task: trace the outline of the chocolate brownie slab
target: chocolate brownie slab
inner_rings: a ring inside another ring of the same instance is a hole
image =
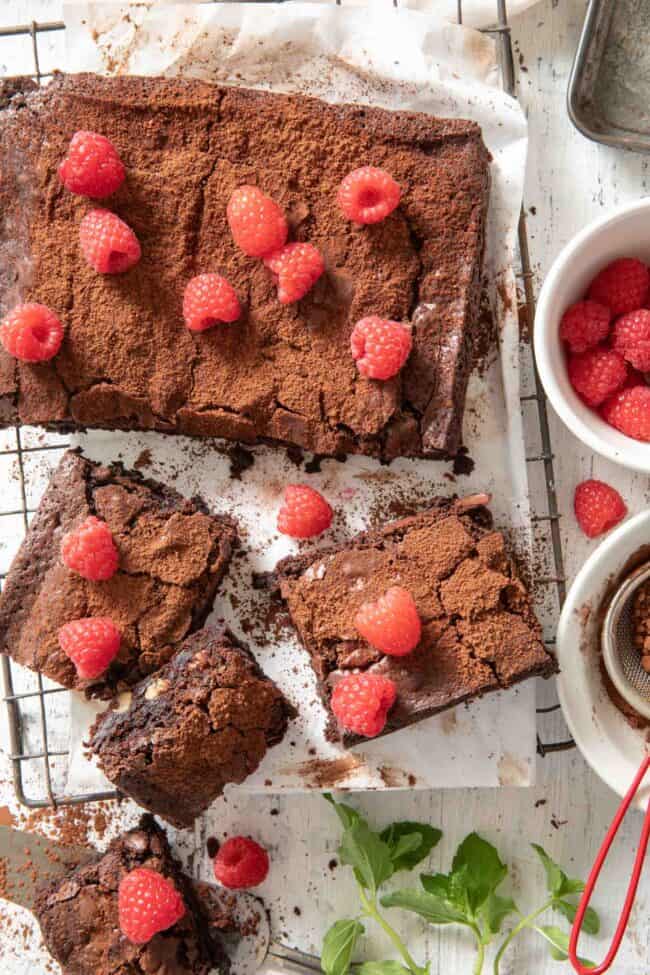
[[[503,534],[492,529],[486,494],[462,500],[436,498],[429,509],[360,535],[346,545],[307,553],[280,561],[275,577],[301,640],[310,655],[326,708],[335,684],[344,674],[358,670],[385,675],[395,681],[398,699],[389,713],[385,734],[463,702],[536,675],[548,676],[556,670],[555,660],[544,647],[529,596],[509,556]],[[371,647],[356,632],[353,621],[360,604],[374,600],[395,584],[405,588],[413,595],[422,624],[422,637],[416,649],[406,657],[387,656]],[[331,735],[342,738],[345,745],[353,744],[360,739],[340,728],[331,712]]]
[[[59,314],[67,330],[62,349],[52,361],[34,365],[14,362],[0,349],[0,418],[62,430],[83,428],[148,429],[253,442],[263,440],[292,444],[325,454],[352,452],[382,457],[455,455],[459,447],[467,382],[472,365],[472,333],[476,331],[489,181],[489,156],[475,122],[351,105],[329,105],[307,97],[279,95],[176,79],[60,75],[38,93],[20,93],[0,115],[0,249],[12,272],[0,290],[0,312],[21,300],[41,301]],[[105,203],[133,227],[142,245],[143,259],[124,275],[98,275],[86,264],[79,250],[78,226],[93,203],[62,188],[56,170],[76,129],[95,130],[112,139],[127,167],[127,181]],[[285,209],[292,240],[308,240],[323,252],[328,270],[298,304],[279,305],[274,278],[259,259],[249,258],[235,246],[226,221],[226,204],[234,188],[256,183]],[[360,376],[348,347],[353,324],[368,314],[413,323],[414,349],[401,375],[382,383]],[[401,205],[381,223],[361,227],[345,220],[335,201],[340,182],[350,171],[367,163],[387,169],[403,188]],[[225,274],[245,306],[241,320],[192,335],[182,321],[182,295],[188,279],[205,270]]]
[[[235,523],[228,517],[211,515],[200,499],[188,500],[164,485],[123,469],[120,464],[104,466],[91,462],[75,451],[68,451],[54,473],[22,545],[13,562],[0,595],[0,652],[70,688],[85,688],[90,696],[110,697],[116,688],[133,684],[165,663],[187,635],[200,627],[210,611],[218,585],[226,571],[236,536]],[[106,673],[90,685],[78,679],[75,667],[59,646],[57,632],[64,623],[87,616],[110,617],[122,635],[120,651]],[[62,562],[60,550],[63,535],[83,522],[88,515],[96,515],[109,525],[119,552],[119,570],[106,582],[89,581],[69,570]]]
[[[190,882],[172,855],[164,832],[150,816],[144,816],[138,827],[113,840],[105,854],[46,885],[38,892],[35,910],[46,947],[67,975],[207,975],[214,968],[227,975],[229,963],[218,937],[210,928],[208,920]],[[186,914],[171,927],[157,934],[146,944],[134,944],[120,932],[118,914],[118,890],[121,879],[132,870],[141,867],[155,871],[172,881],[185,902]]]
[[[118,697],[115,708],[99,716],[91,731],[90,745],[98,758],[100,767],[117,788],[144,807],[178,827],[189,827],[229,783],[240,783],[257,768],[268,748],[278,743],[284,735],[291,710],[278,688],[264,675],[247,649],[227,629],[207,627],[189,637],[166,666]]]

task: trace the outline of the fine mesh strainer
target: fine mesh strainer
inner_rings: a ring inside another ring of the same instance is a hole
[[[641,653],[634,641],[633,603],[636,592],[650,577],[650,561],[642,565],[625,577],[611,599],[603,624],[601,636],[601,646],[604,665],[615,687],[625,701],[646,719],[650,720],[650,674],[645,671],[641,663]],[[577,975],[600,975],[608,970],[616,958],[632,909],[650,837],[650,804],[649,802],[624,904],[610,948],[603,962],[595,968],[587,967],[577,956],[578,941],[585,913],[591,899],[593,890],[617,832],[650,767],[650,756],[646,754],[631,786],[620,806],[604,840],[586,885],[573,923],[569,947],[569,959]]]
[[[624,579],[612,598],[604,620],[601,638],[603,661],[608,674],[617,690],[627,703],[646,719],[650,720],[650,674],[645,671],[641,663],[641,653],[634,643],[633,622],[632,609],[635,595],[639,589],[650,577],[650,563],[644,563]]]

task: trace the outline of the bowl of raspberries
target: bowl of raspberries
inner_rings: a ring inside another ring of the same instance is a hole
[[[568,428],[584,443],[598,453],[630,469],[650,473],[650,198],[619,208],[587,226],[557,257],[542,288],[535,317],[534,344],[538,371],[550,403]]]

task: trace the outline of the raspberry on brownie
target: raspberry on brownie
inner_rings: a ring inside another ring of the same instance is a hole
[[[63,877],[47,882],[38,892],[35,909],[46,947],[61,967],[64,975],[122,975],[208,975],[215,967],[224,975],[228,975],[229,961],[220,940],[195,892],[193,885],[171,852],[164,832],[149,815],[143,816],[138,826],[113,840],[105,853],[78,867],[70,869]],[[136,943],[123,935],[120,929],[118,900],[120,887],[125,878],[140,870],[152,872],[171,886],[182,899],[184,910],[176,922],[155,934],[143,943]]]
[[[132,684],[164,664],[187,635],[200,627],[210,611],[217,588],[226,571],[237,536],[234,522],[226,516],[211,515],[199,499],[188,500],[164,485],[123,469],[119,464],[104,466],[89,461],[75,451],[68,451],[54,473],[22,545],[11,566],[0,597],[0,652],[70,688],[84,688],[90,696],[110,697],[116,688]],[[66,624],[88,617],[108,618],[120,634],[120,648],[107,670],[94,679],[82,677],[59,643],[59,630]],[[109,579],[101,580],[85,578],[67,566],[61,554],[62,537],[87,522],[88,516],[96,516],[110,531],[118,552],[119,568]]]
[[[460,500],[437,498],[427,510],[360,535],[348,543],[284,559],[277,566],[275,580],[317,676],[322,699],[331,716],[330,735],[348,745],[358,742],[361,736],[335,718],[334,695],[340,682],[350,674],[378,675],[393,683],[397,692],[381,733],[391,732],[457,704],[537,675],[548,676],[556,671],[555,661],[545,648],[529,596],[508,553],[503,533],[492,530],[486,495]],[[359,629],[354,620],[363,605],[377,601],[395,586],[402,587],[414,599],[422,635],[412,651],[398,657],[378,649],[374,630]],[[367,707],[363,713],[364,734],[375,733]]]
[[[354,105],[330,105],[308,97],[217,86],[180,78],[102,77],[82,74],[58,77],[38,91],[18,94],[0,114],[0,209],[12,238],[0,229],[0,243],[33,269],[20,298],[65,311],[66,338],[54,362],[37,368],[13,360],[0,349],[0,415],[4,422],[35,423],[54,428],[152,429],[195,436],[291,444],[323,454],[358,453],[382,458],[455,456],[461,443],[466,389],[473,362],[489,191],[489,157],[476,122]],[[75,129],[99,133],[128,153],[128,177],[109,198],[111,212],[129,226],[120,228],[127,262],[142,249],[141,259],[117,280],[110,272],[124,267],[103,245],[93,218],[86,246],[96,270],[87,264],[79,247],[78,225],[88,210],[88,200],[61,189],[58,170]],[[361,374],[349,350],[354,324],[371,316],[411,325],[413,349],[403,368],[388,381]],[[243,303],[236,328],[211,328],[197,338],[184,324],[183,295],[191,275],[203,270],[222,274]],[[275,275],[262,261],[290,241]],[[21,189],[27,180],[33,189],[27,204]]]
[[[118,697],[114,707],[98,717],[90,733],[90,746],[107,778],[121,791],[152,812],[180,828],[189,827],[229,783],[240,783],[257,769],[268,748],[282,740],[292,710],[275,684],[264,675],[248,650],[223,628],[207,627],[187,638],[169,664]]]

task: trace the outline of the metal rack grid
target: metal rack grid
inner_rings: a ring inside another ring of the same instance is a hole
[[[69,795],[55,789],[53,765],[68,756],[68,747],[53,747],[51,730],[48,724],[48,703],[68,691],[45,682],[41,675],[32,675],[36,686],[16,690],[16,677],[21,668],[16,668],[8,657],[1,656],[0,673],[4,688],[4,699],[8,714],[10,757],[16,794],[20,803],[32,808],[76,804],[116,797],[116,792]],[[537,541],[545,548],[549,557],[550,573],[535,578],[535,585],[551,592],[555,601],[554,622],[565,598],[566,586],[555,481],[554,462],[545,397],[529,347],[521,351],[531,359],[528,365],[532,378],[532,391],[521,396],[522,410],[528,405],[533,407],[541,447],[526,458],[530,473],[536,468],[542,471],[545,485],[546,511],[533,513],[531,518]],[[0,457],[15,459],[20,487],[20,503],[18,509],[3,513],[0,517],[20,515],[25,532],[29,521],[27,457],[33,453],[61,450],[67,446],[63,441],[32,446],[26,443],[21,428],[15,429],[15,446],[0,450]],[[497,39],[504,91],[514,96],[516,87],[513,52],[505,0],[496,0],[496,24],[484,31]],[[25,75],[39,83],[50,75],[41,72],[39,53],[39,37],[44,34],[66,30],[63,22],[32,23],[0,29],[0,38],[30,37],[34,71]],[[522,208],[518,231],[520,267],[515,273],[522,287],[528,321],[532,327],[535,299],[527,236],[525,212]],[[30,763],[38,763],[43,771],[39,778],[44,784],[44,795],[27,795],[25,767]],[[572,739],[555,742],[544,742],[538,733],[537,748],[540,756],[574,747]],[[37,724],[35,748],[28,743],[33,731],[26,729],[25,706],[32,706],[31,724]],[[556,711],[560,704],[537,709],[540,716]],[[457,19],[460,24],[463,19],[462,0],[457,0]],[[546,642],[552,646],[556,640],[551,636]]]

